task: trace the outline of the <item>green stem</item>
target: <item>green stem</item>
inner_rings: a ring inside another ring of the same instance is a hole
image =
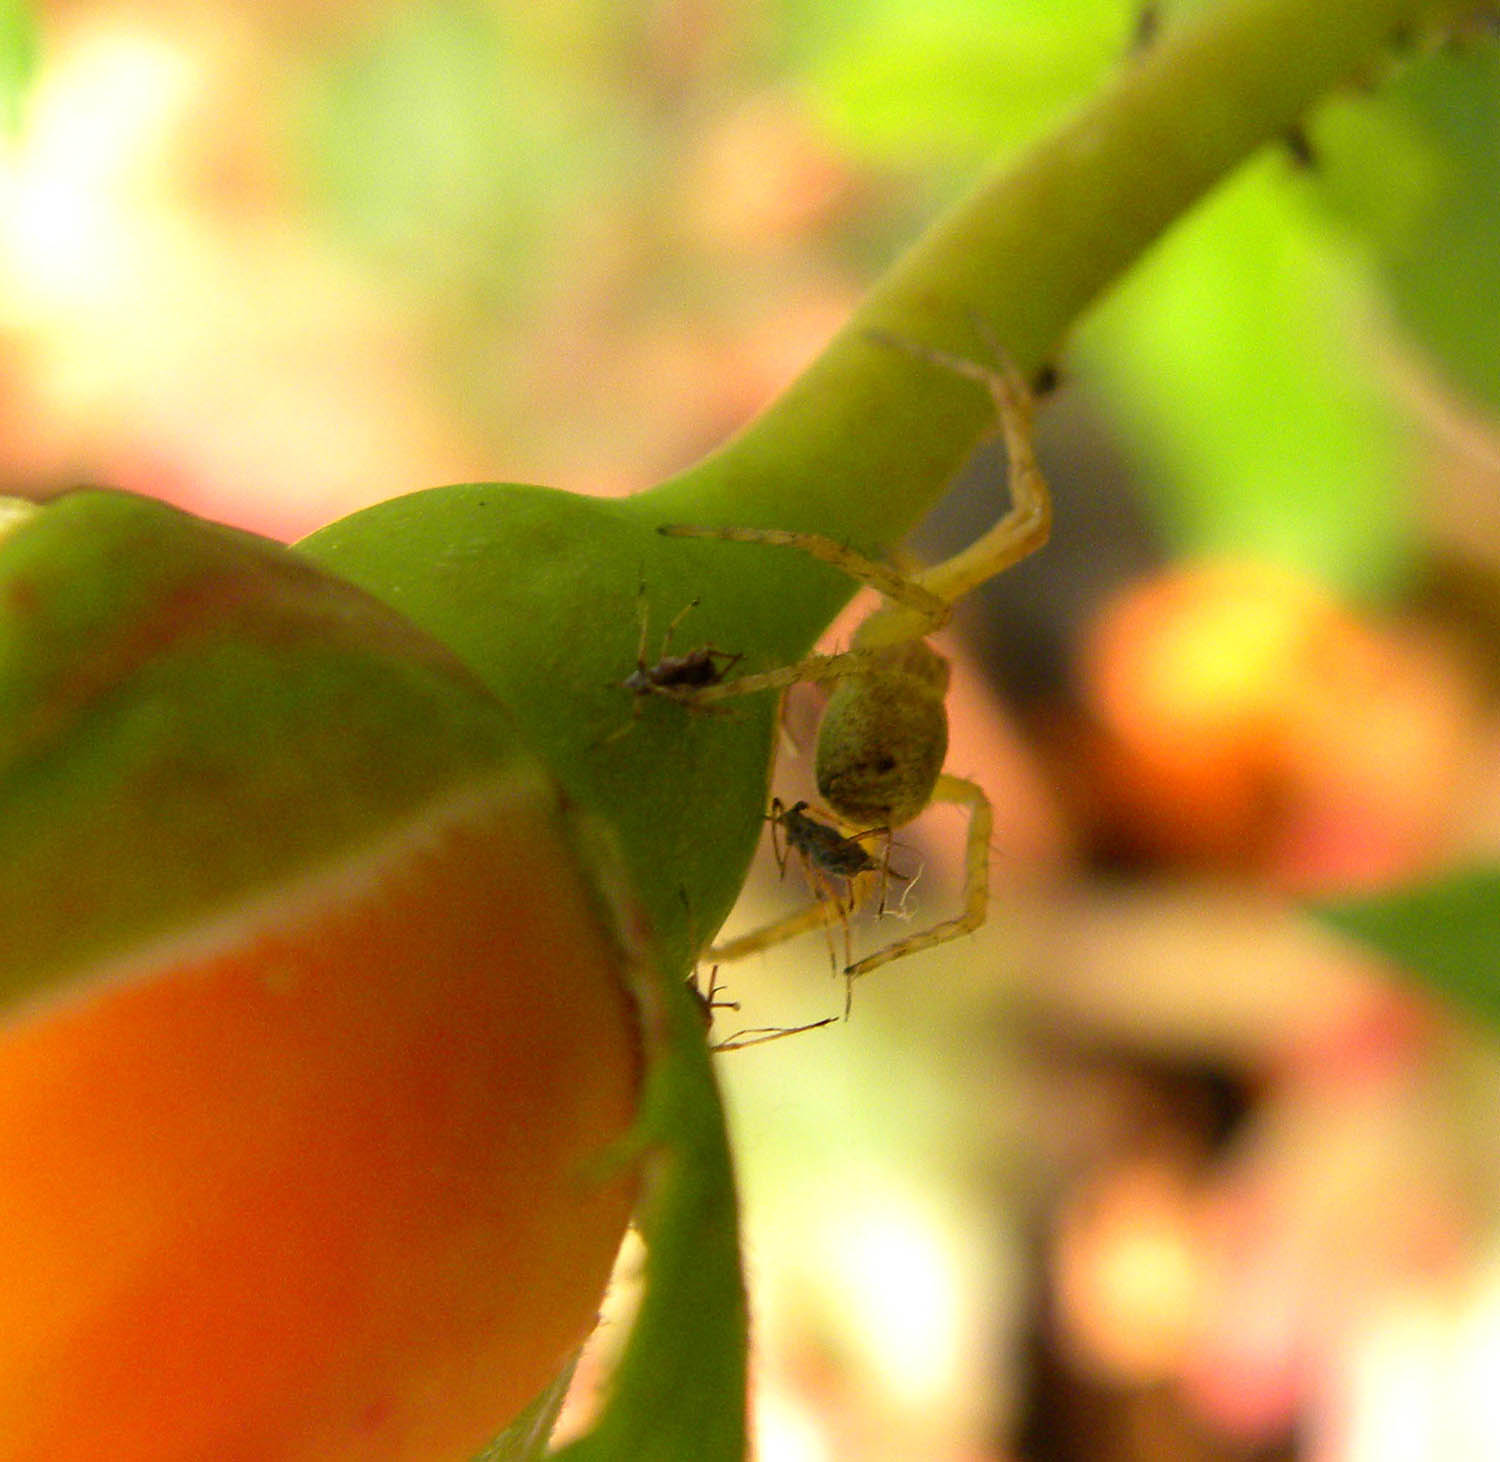
[[[1378,56],[1393,40],[1450,8],[1430,0],[1223,0],[1123,67],[1112,85],[1061,128],[981,182],[895,265],[813,365],[757,420],[708,459],[647,495],[659,519],[789,527],[824,532],[872,548],[901,538],[932,504],[992,421],[988,400],[973,384],[868,339],[872,327],[978,359],[985,347],[971,317],[979,317],[1024,371],[1033,371],[1056,350],[1075,318],[1182,213],[1261,145],[1284,134],[1323,96]]]

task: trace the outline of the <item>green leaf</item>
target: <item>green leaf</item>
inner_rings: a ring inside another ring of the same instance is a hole
[[[1325,924],[1362,942],[1433,987],[1436,992],[1455,1000],[1491,1022],[1500,1022],[1500,867],[1488,866],[1455,873],[1433,882],[1374,897],[1311,906],[1310,912]]]
[[[1087,93],[1125,53],[1128,16],[1111,0],[1074,0],[1071,4],[1013,3],[998,8],[989,0],[947,0],[916,6],[899,3],[868,3],[856,22],[845,13],[838,28],[804,64],[800,79],[826,129],[851,153],[869,163],[932,168],[936,161],[965,162],[1015,147]]]
[[[1085,326],[1079,337],[1087,372],[1103,380],[1174,548],[1180,553],[1248,555],[1286,564],[1347,592],[1377,596],[1400,579],[1409,543],[1408,463],[1389,397],[1376,377],[1365,341],[1375,293],[1358,251],[1307,209],[1288,157],[1274,153],[1248,169],[1181,225]]]
[[[23,129],[26,98],[37,69],[39,45],[33,6],[25,0],[0,0],[0,132],[12,139],[18,137]]]
[[[1448,46],[1423,58],[1373,95],[1341,98],[1319,117],[1314,133],[1321,193],[1331,210],[1360,229],[1371,246],[1399,320],[1446,371],[1454,384],[1494,410],[1500,410],[1500,333],[1494,329],[1495,300],[1500,297],[1500,44],[1493,39]]]
[[[612,1380],[608,1403],[592,1431],[557,1454],[560,1462],[741,1462],[746,1454],[747,1312],[740,1265],[736,1196],[721,1102],[712,1070],[698,1002],[681,982],[666,1005],[667,1043],[648,1084],[645,1136],[653,1145],[649,1190],[637,1218],[647,1247],[644,1292],[625,1353]]]

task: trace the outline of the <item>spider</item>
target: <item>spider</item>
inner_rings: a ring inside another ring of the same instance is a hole
[[[946,561],[906,576],[823,535],[776,529],[664,525],[664,535],[794,547],[877,589],[887,602],[860,623],[846,652],[813,654],[793,664],[684,691],[683,698],[702,706],[761,691],[779,691],[801,681],[828,682],[834,686],[819,728],[815,771],[820,796],[852,836],[831,828],[808,834],[802,857],[821,875],[846,873],[823,863],[827,848],[856,862],[850,848],[870,832],[899,830],[935,801],[956,803],[969,810],[962,912],[890,943],[844,968],[849,979],[978,929],[986,919],[989,893],[988,851],[993,819],[991,805],[976,782],[942,771],[949,738],[945,703],[950,666],[926,639],[950,621],[954,607],[967,593],[1044,546],[1051,526],[1051,500],[1032,445],[1032,394],[1012,361],[996,347],[996,369],[932,348],[882,335],[883,341],[983,385],[993,399],[1007,454],[1010,509],[980,538]],[[819,903],[712,952],[719,958],[753,953],[831,920],[822,899]],[[798,845],[792,814],[806,818],[802,805],[778,812],[772,807],[793,849]]]
[[[627,734],[639,720],[644,700],[653,695],[691,706],[697,704],[693,692],[721,684],[726,674],[744,657],[742,653],[728,652],[710,644],[699,646],[682,655],[671,655],[669,651],[674,633],[684,617],[701,602],[696,598],[679,610],[664,632],[660,656],[654,664],[646,661],[649,615],[645,587],[642,582],[637,597],[639,632],[635,669],[617,686],[632,693],[632,715],[630,720],[603,739],[606,745]]]

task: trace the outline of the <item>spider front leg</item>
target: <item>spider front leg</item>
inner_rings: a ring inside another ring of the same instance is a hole
[[[899,605],[917,627],[912,637],[920,638],[935,632],[951,619],[953,603],[923,586],[919,581],[823,535],[776,529],[663,525],[656,530],[665,536],[791,547],[840,568],[853,579],[877,589],[892,604]],[[759,692],[783,690],[797,683],[834,682],[877,668],[884,653],[879,647],[858,647],[839,653],[816,653],[794,663],[763,672],[742,675],[693,689],[687,696],[696,705],[706,705]]]
[[[811,930],[830,927],[843,921],[844,913],[841,903],[831,899],[815,896],[814,901],[780,919],[708,949],[703,956],[707,959],[729,963],[775,947]]]
[[[862,671],[861,663],[845,656],[931,635],[948,623],[958,600],[1044,546],[1051,532],[1052,511],[1050,493],[1035,453],[1033,434],[1034,401],[1029,386],[1009,356],[993,340],[986,340],[996,360],[992,366],[894,336],[872,333],[872,337],[983,386],[990,395],[1006,450],[1009,509],[978,540],[943,562],[907,575],[823,534],[779,529],[664,525],[657,530],[664,535],[790,547],[837,567],[851,578],[875,589],[889,602],[863,622],[855,638],[856,648],[842,656],[816,655],[781,669],[724,681],[696,694],[704,702],[788,686],[802,680],[833,680]]]
[[[882,333],[872,332],[872,337],[983,386],[990,395],[1006,451],[1009,509],[978,540],[948,559],[910,576],[909,584],[949,606],[949,610],[966,595],[1043,547],[1051,534],[1052,511],[1050,492],[1035,453],[1033,428],[1034,399],[1030,388],[1011,358],[992,340],[986,339],[996,364],[986,366],[958,355]],[[891,642],[933,633],[925,615],[914,613],[911,601],[892,598],[892,606],[870,619],[871,643]]]

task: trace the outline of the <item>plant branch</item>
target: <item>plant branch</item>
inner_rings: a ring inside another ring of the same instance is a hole
[[[979,184],[898,261],[813,365],[758,419],[702,463],[645,495],[661,519],[799,528],[831,534],[871,548],[899,540],[934,502],[992,421],[988,400],[974,385],[869,340],[873,328],[978,359],[985,347],[970,318],[978,316],[1024,371],[1034,371],[1057,349],[1075,318],[1181,214],[1260,146],[1286,133],[1321,97],[1375,60],[1395,41],[1453,10],[1430,0],[1223,0],[1123,66],[1112,85],[1065,124]]]

